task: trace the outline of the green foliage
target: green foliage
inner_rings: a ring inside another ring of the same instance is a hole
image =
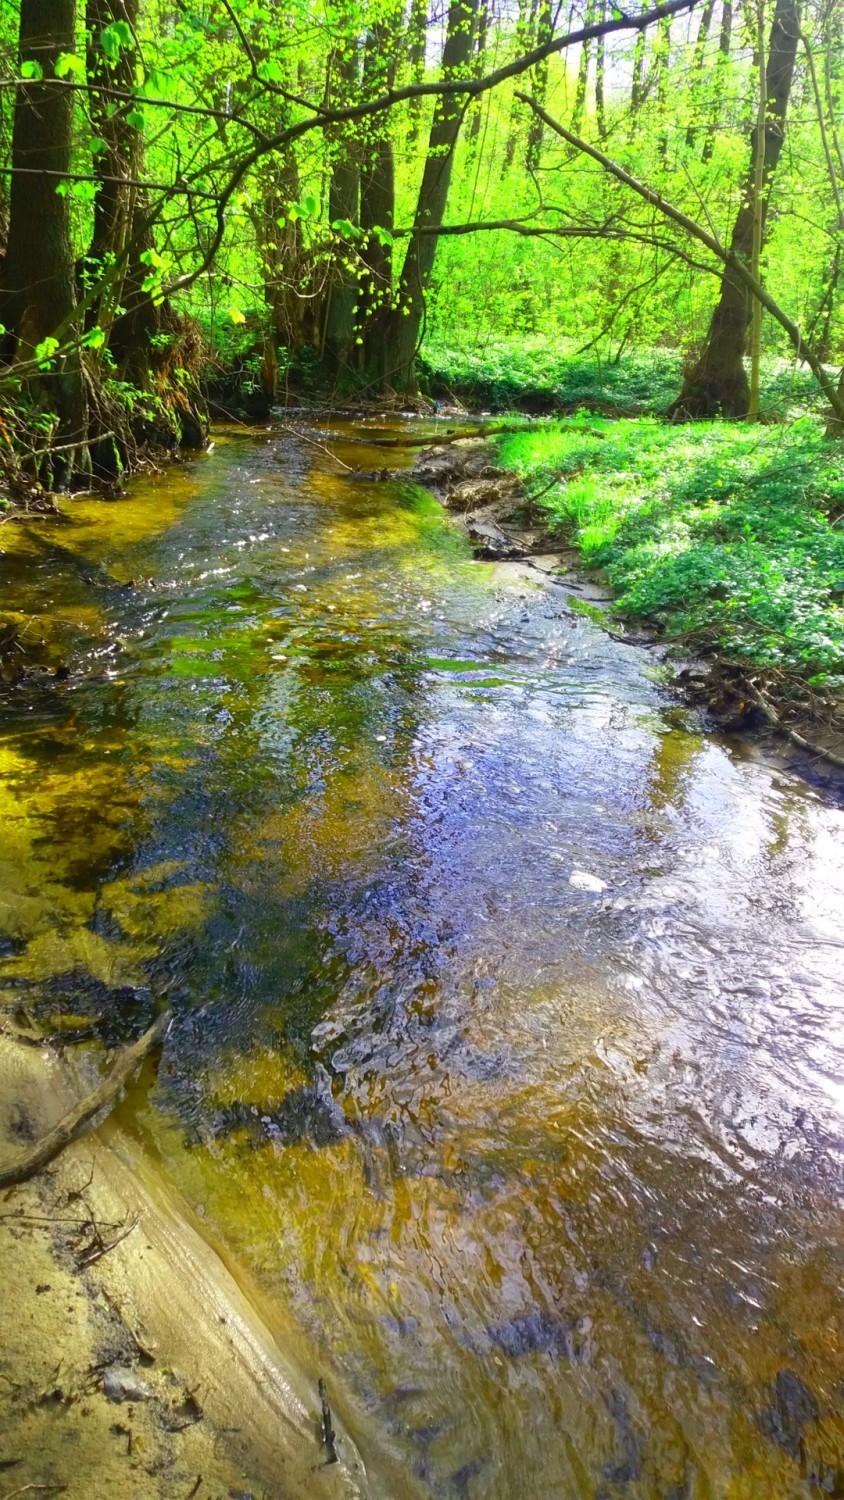
[[[616,358],[602,358],[598,352],[576,353],[562,340],[511,337],[484,340],[481,344],[443,344],[432,338],[425,342],[420,367],[430,389],[440,394],[449,392],[499,411],[524,403],[570,408],[602,406],[627,412],[656,411],[667,406],[679,390],[681,367],[680,355],[670,350],[633,350]]]
[[[489,338],[445,344],[432,335],[424,345],[419,364],[428,390],[437,395],[449,395],[499,411],[522,405],[563,410],[587,409],[627,415],[657,414],[667,409],[680,390],[683,362],[677,350],[632,348],[616,355],[607,354],[605,346],[580,353],[565,339],[516,336]],[[768,414],[782,416],[804,413],[809,406],[822,408],[823,402],[811,373],[779,358],[768,358],[763,365],[762,405]]]
[[[788,428],[763,428],[716,422],[671,428],[648,418],[616,422],[582,417],[575,421],[505,438],[501,443],[501,462],[517,472],[547,511],[550,525],[576,543],[588,564],[601,569],[617,593],[615,612],[655,623],[673,636],[691,637],[761,668],[787,670],[817,683],[844,686],[844,447],[823,437],[821,425],[809,417]]]

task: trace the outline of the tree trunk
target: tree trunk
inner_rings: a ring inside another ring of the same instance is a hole
[[[414,218],[414,231],[409,242],[402,271],[397,307],[388,331],[385,366],[396,387],[410,394],[416,390],[415,361],[424,316],[425,296],[436,256],[437,234],[419,232],[425,227],[441,223],[446,209],[455,149],[465,106],[464,101],[454,97],[441,96],[437,99],[429,140],[428,150]],[[442,66],[443,78],[464,76],[470,66],[473,29],[479,0],[450,0]]]
[[[582,43],[574,98],[571,117],[571,128],[573,133],[579,134],[582,128],[586,102],[590,54],[590,41],[587,39]],[[591,20],[591,10],[586,14]]]
[[[95,168],[102,173],[94,203],[92,234],[84,272],[95,280],[103,280],[103,291],[87,315],[88,326],[98,323],[107,330],[113,310],[119,303],[125,267],[124,255],[132,219],[135,189],[131,184],[138,177],[143,143],[137,126],[128,122],[133,106],[133,98],[113,98],[110,89],[132,96],[134,87],[135,56],[133,47],[122,46],[118,58],[110,61],[100,42],[100,33],[115,22],[124,21],[135,36],[140,0],[86,0],[87,76],[93,91],[88,95],[91,124],[95,134],[105,145],[95,158]]]
[[[533,30],[533,7],[529,0],[518,0],[518,12],[515,33],[515,46],[516,56],[526,52],[532,46]],[[515,110],[511,109],[510,122],[505,154],[505,167],[508,171],[514,162],[518,137],[519,117]]]
[[[411,0],[411,5],[406,38],[406,47],[409,63],[410,82],[417,85],[423,81],[425,69],[429,0]],[[421,98],[416,98],[409,101],[409,125],[407,143],[409,151],[415,146],[423,102]]]
[[[357,278],[354,268],[347,263],[349,257],[341,250],[334,258],[328,288],[323,337],[323,355],[329,369],[336,375],[347,366],[355,335],[355,311],[357,300]],[[334,154],[329,187],[329,224],[344,220],[357,227],[359,221],[360,174],[349,137],[342,134],[333,143]],[[345,102],[356,97],[360,82],[357,40],[344,39],[338,47],[330,70],[333,93]],[[345,17],[345,6],[340,8],[341,19]]]
[[[644,97],[644,74],[646,40],[644,27],[637,34],[634,48],[630,103],[631,115],[635,118]]]
[[[695,44],[692,68],[692,90],[690,98],[691,108],[695,109],[697,102],[696,96],[700,82],[704,75],[707,47],[715,6],[715,0],[705,0]],[[694,147],[698,129],[696,122],[691,120],[686,129],[686,144],[689,149]]]
[[[757,37],[759,93],[755,140],[752,203],[753,224],[752,231],[751,271],[757,281],[761,281],[761,258],[764,218],[765,126],[767,113],[766,70],[764,57],[765,35],[765,0],[757,0]],[[761,303],[754,297],[751,310],[750,353],[750,387],[748,415],[755,419],[759,414],[762,313]]]
[[[595,96],[596,120],[599,139],[605,140],[607,134],[605,100],[605,73],[606,69],[605,48],[605,39],[602,35],[596,39],[596,63]],[[599,22],[603,22],[605,15],[605,7],[604,0],[599,0],[596,17]]]
[[[477,37],[474,49],[474,70],[476,78],[482,76],[486,63],[486,51],[491,19],[490,0],[481,0],[478,20]],[[479,136],[485,109],[490,101],[478,99],[471,104],[471,118],[469,130],[469,139],[474,141]]]
[[[386,120],[382,120],[365,141],[360,171],[360,227],[364,234],[361,256],[365,268],[360,293],[362,336],[360,367],[374,384],[380,385],[385,377],[386,331],[389,323],[392,293],[392,245],[380,230],[392,236],[395,212],[395,171],[393,149]],[[388,83],[393,70],[387,27],[382,22],[374,25],[368,36],[364,60],[363,88],[365,98],[373,95]]]
[[[528,134],[525,158],[525,163],[529,171],[536,171],[540,164],[543,138],[543,126],[540,116],[534,115],[532,119]],[[553,30],[553,20],[550,0],[540,0],[537,16],[535,39],[535,45],[541,45],[551,38]],[[547,93],[548,79],[548,59],[542,62],[533,69],[534,76],[531,94],[544,106]]]
[[[0,288],[0,321],[5,329],[1,356],[6,363],[28,361],[47,337],[58,337],[63,344],[77,337],[75,271],[71,247],[69,199],[56,190],[71,167],[73,94],[55,79],[55,65],[60,53],[74,51],[75,0],[24,0],[20,7],[20,63],[37,62],[44,77],[19,84],[14,108],[9,235]],[[89,474],[87,397],[78,346],[51,363],[51,367],[29,383],[34,398],[45,410],[56,414],[55,446],[60,447],[44,477],[47,483],[61,487]]]
[[[674,416],[690,418],[722,416],[738,418],[748,415],[750,392],[743,358],[751,319],[751,298],[744,284],[729,267],[723,274],[719,299],[714,311],[702,353],[687,376],[680,396],[671,411]],[[799,35],[799,0],[777,0],[770,37],[766,79],[767,107],[762,178],[762,228],[764,232],[771,187],[784,140],[784,128]],[[730,252],[749,265],[752,257],[754,222],[754,182],[758,125],[752,132],[749,164],[743,197],[730,242]]]
[[[711,158],[719,123],[719,111],[722,98],[726,65],[730,54],[733,24],[733,0],[723,0],[721,23],[719,33],[719,55],[716,63],[714,95],[712,103],[712,113],[702,151],[702,160],[707,161]]]

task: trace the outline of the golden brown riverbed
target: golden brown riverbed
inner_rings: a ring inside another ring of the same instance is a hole
[[[157,1204],[214,1252],[300,1380],[297,1398],[317,1423],[321,1377],[337,1415],[340,1456],[372,1499],[731,1500],[844,1494],[844,1331],[841,1314],[841,1153],[844,1106],[844,815],[786,771],[705,736],[649,672],[647,654],[609,639],[527,571],[477,562],[432,497],[406,481],[359,482],[313,445],[269,434],[229,435],[198,464],[133,484],[126,500],[69,500],[60,517],[0,527],[2,610],[68,679],[36,678],[5,692],[0,707],[0,999],[7,1010],[114,1045],[139,1033],[166,1002],[177,1014],[156,1081],[145,1075],[101,1136]],[[344,462],[380,470],[385,451],[343,441],[334,444]],[[82,1075],[98,1054],[74,1046]],[[171,1494],[152,1473],[142,1494]]]

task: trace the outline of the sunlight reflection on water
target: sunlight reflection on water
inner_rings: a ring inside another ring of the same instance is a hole
[[[844,849],[842,813],[775,766],[706,738],[644,673],[644,654],[610,640],[527,574],[476,564],[434,501],[410,484],[356,482],[305,445],[232,437],[195,470],[137,483],[121,505],[74,502],[58,535],[38,522],[9,533],[3,569],[22,616],[40,621],[52,653],[88,663],[66,692],[11,700],[5,724],[4,997],[69,1024],[95,1016],[109,1035],[139,1026],[165,991],[179,1012],[155,1097],[141,1112],[141,1131],[229,1255],[259,1277],[279,1327],[331,1393],[365,1455],[388,1454],[419,1495],[483,1497],[799,1495],[844,1484],[840,1262]],[[345,461],[380,468],[384,451],[344,445]]]

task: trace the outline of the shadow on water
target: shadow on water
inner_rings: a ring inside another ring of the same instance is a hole
[[[430,1496],[738,1497],[844,1493],[839,1229],[844,1053],[842,1030],[843,815],[785,774],[708,739],[645,674],[641,654],[604,636],[529,573],[474,562],[437,503],[405,479],[366,484],[338,469],[327,452],[285,437],[229,434],[203,464],[135,484],[123,502],[68,502],[63,522],[3,527],[0,574],[15,623],[70,677],[10,688],[3,699],[0,998],[75,1036],[116,1040],[142,1029],[165,994],[178,1016],[153,1096],[125,1116],[233,1263],[247,1268],[337,1405],[363,1452],[390,1451]],[[331,438],[347,463],[365,462],[365,428]]]

